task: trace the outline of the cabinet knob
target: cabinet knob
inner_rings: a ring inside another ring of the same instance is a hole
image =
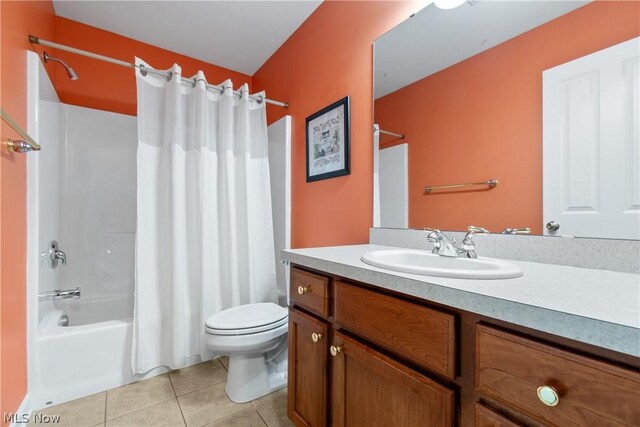
[[[297,290],[299,295],[302,295],[308,292],[310,290],[306,287],[302,286],[298,286]]]
[[[315,343],[317,343],[322,337],[322,335],[314,332],[314,333],[311,334],[312,341]]]
[[[334,357],[338,355],[341,351],[342,350],[341,347],[335,346],[331,345],[333,346],[330,346],[330,354]]]
[[[557,391],[554,387],[549,386],[541,386],[537,388],[537,395],[540,401],[544,404],[548,406],[557,406],[559,403],[559,397]]]

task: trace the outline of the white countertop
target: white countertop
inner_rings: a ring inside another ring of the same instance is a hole
[[[493,280],[457,279],[401,273],[370,266],[359,259],[367,251],[398,248],[370,244],[364,245],[342,246],[289,250],[282,252],[282,258],[287,261],[366,283],[501,320],[640,357],[640,275],[634,274],[521,261],[509,260],[522,268],[524,275],[518,278]]]

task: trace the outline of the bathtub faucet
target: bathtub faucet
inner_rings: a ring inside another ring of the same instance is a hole
[[[62,262],[63,265],[66,265],[67,261],[65,252],[59,249],[57,241],[53,240],[50,245],[49,251],[43,254],[44,256],[48,256],[49,260],[49,264],[51,268],[55,268],[58,266],[58,262]]]
[[[79,287],[74,288],[76,289],[70,290],[54,290],[50,292],[47,292],[39,294],[38,297],[39,300],[47,300],[68,299],[72,298],[75,299],[79,299],[81,296],[81,292]]]

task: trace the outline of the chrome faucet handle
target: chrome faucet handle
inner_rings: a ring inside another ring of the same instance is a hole
[[[486,229],[482,227],[479,227],[471,225],[469,226],[468,227],[468,232],[467,234],[471,233],[471,235],[476,234],[487,234],[491,233]]]
[[[465,236],[461,243],[461,247],[458,249],[459,253],[464,254],[469,258],[477,258],[477,255],[475,251],[475,242],[472,237],[477,234],[489,234],[488,230],[484,228],[470,225],[468,228],[468,231]]]
[[[49,260],[49,264],[51,268],[57,268],[59,260],[64,265],[68,264],[67,263],[66,253],[59,249],[57,241],[53,240],[50,245],[50,247],[47,253]]]

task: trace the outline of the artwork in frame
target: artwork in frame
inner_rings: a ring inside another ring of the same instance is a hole
[[[307,172],[306,181],[311,182],[350,174],[350,121],[349,97],[348,96],[306,118],[306,160]]]

